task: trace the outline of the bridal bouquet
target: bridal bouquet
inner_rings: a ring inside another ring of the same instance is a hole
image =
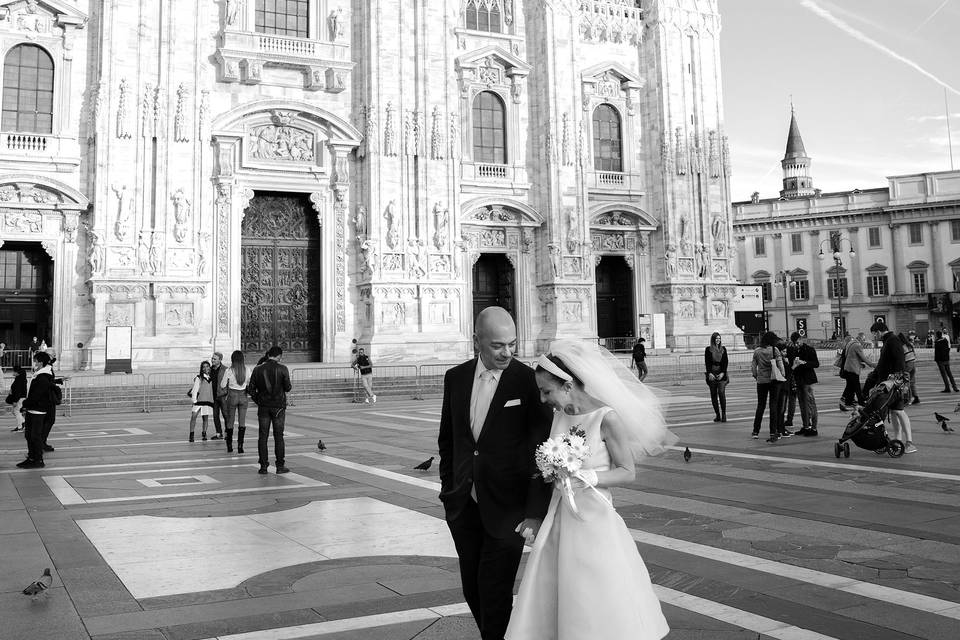
[[[573,512],[579,517],[580,513],[575,502],[571,479],[575,477],[591,488],[609,505],[610,501],[594,487],[585,480],[581,472],[584,460],[590,455],[590,447],[586,444],[585,433],[578,425],[570,428],[568,433],[560,434],[550,438],[538,446],[535,452],[535,462],[544,481],[549,482],[556,482],[561,489]]]

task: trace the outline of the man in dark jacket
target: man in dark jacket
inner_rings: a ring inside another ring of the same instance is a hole
[[[27,458],[16,466],[20,468],[41,468],[45,466],[43,459],[44,425],[48,412],[56,411],[56,398],[57,388],[54,382],[53,372],[50,366],[51,359],[50,355],[42,351],[38,351],[33,354],[34,377],[29,385],[29,390],[22,406],[25,418],[25,436],[27,441],[28,451]]]
[[[869,374],[864,384],[864,395],[868,394],[871,388],[896,373],[906,373],[905,354],[902,343],[896,335],[889,329],[883,321],[877,321],[870,327],[876,341],[882,341],[881,351],[874,371]],[[912,428],[909,418],[904,409],[905,403],[904,398],[899,397],[892,402],[889,408],[893,427],[893,439],[901,440],[905,445],[904,453],[915,453],[917,449],[912,441]]]
[[[818,435],[818,410],[812,385],[818,383],[818,378],[815,370],[819,367],[819,360],[815,349],[805,342],[805,337],[798,332],[794,332],[791,336],[791,342],[795,345],[793,350],[794,356],[791,360],[794,381],[797,389],[797,394],[803,428],[797,434],[810,437]]]
[[[258,420],[259,432],[258,437],[259,473],[266,474],[269,461],[267,443],[272,424],[275,448],[275,463],[276,473],[282,474],[290,471],[285,465],[285,449],[284,438],[285,412],[287,405],[287,393],[292,389],[287,367],[279,362],[282,357],[282,348],[274,345],[266,353],[267,361],[255,368],[248,384],[251,396],[258,405]]]
[[[934,348],[934,358],[944,384],[944,389],[940,392],[945,393],[949,393],[952,387],[952,392],[958,392],[958,388],[950,368],[949,340],[945,337],[941,331],[937,331],[935,335]]]
[[[214,425],[216,433],[210,440],[217,440],[223,438],[222,418],[224,414],[224,400],[226,396],[221,394],[222,387],[221,383],[227,367],[223,365],[223,354],[220,352],[214,352],[211,357],[211,386],[213,390],[214,399],[213,412]]]

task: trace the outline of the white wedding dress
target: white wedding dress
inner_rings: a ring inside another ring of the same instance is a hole
[[[660,640],[670,631],[651,583],[647,570],[623,519],[590,488],[575,490],[575,502],[581,516],[575,514],[558,489],[554,490],[548,511],[530,554],[505,638],[511,640]],[[601,434],[601,422],[610,408],[605,407],[580,415],[555,414],[550,437],[570,432],[571,427],[578,426],[585,431],[590,454],[583,469],[606,470],[610,469],[610,458]],[[610,491],[599,489],[610,500]]]

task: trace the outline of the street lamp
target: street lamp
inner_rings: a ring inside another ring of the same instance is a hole
[[[775,283],[783,288],[784,302],[785,336],[789,336],[790,332],[789,328],[788,307],[788,291],[790,287],[796,287],[796,281],[792,279],[790,273],[785,270],[780,270],[775,277]]]
[[[856,254],[852,244],[848,237],[844,236],[838,231],[831,231],[829,239],[822,241],[819,247],[819,259],[823,260],[825,256],[823,249],[824,244],[829,243],[836,270],[838,313],[839,318],[838,337],[842,339],[845,333],[845,325],[842,313],[842,281],[839,277],[842,266],[842,242],[846,241],[849,248],[849,255],[852,259]]]

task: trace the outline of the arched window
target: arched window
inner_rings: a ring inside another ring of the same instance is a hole
[[[594,161],[595,170],[621,172],[623,168],[621,150],[621,128],[619,115],[614,107],[608,104],[601,104],[595,110],[593,116],[593,127]]]
[[[474,30],[499,33],[502,31],[501,10],[501,0],[468,0],[466,5],[465,16],[465,25],[468,30]]]
[[[13,47],[7,54],[4,63],[2,112],[2,121],[0,128],[5,131],[41,133],[52,133],[52,123],[54,80],[53,61],[50,55],[41,47],[30,44],[23,44]]]
[[[256,32],[306,38],[309,34],[309,10],[310,0],[256,0],[255,7],[255,28]]]
[[[480,92],[474,99],[472,110],[473,155],[475,162],[498,164],[506,164],[506,143],[505,107],[501,98],[493,92],[489,91]]]

